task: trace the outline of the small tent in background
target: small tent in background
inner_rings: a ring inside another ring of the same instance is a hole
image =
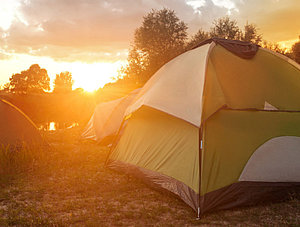
[[[120,127],[122,123],[125,110],[131,103],[134,98],[137,94],[140,89],[136,89],[130,93],[126,96],[122,98],[108,102],[98,104],[96,107],[94,112],[86,127],[81,135],[82,139],[88,139],[95,140],[99,142],[108,136],[115,135]]]
[[[40,145],[45,144],[41,136],[33,122],[20,110],[16,107],[10,103],[0,98],[0,146],[12,148],[18,148],[24,144],[29,145]]]
[[[114,169],[135,174],[153,185],[169,190],[178,196],[201,215],[207,211],[234,207],[240,205],[252,204],[265,198],[276,197],[300,186],[300,66],[286,57],[249,43],[219,39],[211,39],[173,59],[162,67],[144,86],[126,111],[125,115],[127,120],[118,143],[110,154],[108,165]]]

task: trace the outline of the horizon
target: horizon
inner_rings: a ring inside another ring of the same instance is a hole
[[[237,20],[238,25],[242,27],[248,22],[256,25],[264,40],[274,43],[278,43],[281,47],[290,48],[293,43],[297,42],[300,32],[300,21],[294,21],[300,9],[300,1],[290,0],[270,0],[245,2],[238,0],[221,0],[151,1],[143,2],[129,1],[87,1],[76,0],[71,3],[67,0],[62,1],[40,0],[3,0],[0,7],[0,32],[1,38],[0,59],[0,85],[7,83],[12,74],[18,73],[29,68],[33,64],[38,64],[47,70],[52,85],[56,74],[67,70],[72,73],[74,81],[73,90],[80,87],[87,91],[94,91],[112,81],[118,74],[118,70],[125,64],[135,29],[140,26],[144,16],[152,9],[168,8],[175,11],[176,15],[188,25],[189,36],[193,35],[200,27],[208,32],[214,20],[229,15],[231,19]],[[252,7],[257,5],[261,7]]]

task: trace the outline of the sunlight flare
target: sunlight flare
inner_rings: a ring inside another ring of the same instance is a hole
[[[72,62],[59,62],[52,59],[48,57],[44,57],[28,55],[24,54],[15,54],[12,56],[7,54],[7,59],[0,61],[0,67],[4,73],[2,75],[10,75],[26,70],[33,64],[39,64],[40,67],[46,69],[51,80],[51,90],[53,90],[55,78],[56,74],[67,71],[71,72],[73,77],[74,82],[73,89],[82,88],[86,91],[92,92],[102,87],[107,83],[112,82],[118,75],[118,70],[127,62],[121,60],[113,62],[109,62],[85,63],[80,61]]]
[[[118,61],[120,62],[110,63],[106,62],[89,64],[85,63],[77,62],[79,63],[72,63],[72,69],[71,71],[73,75],[74,83],[74,88],[76,88],[80,87],[87,91],[91,92],[96,90],[103,86],[107,83],[111,82],[116,78],[118,74],[118,69],[122,66],[122,62]]]
[[[300,40],[297,39],[293,39],[291,40],[287,40],[278,42],[279,46],[282,48],[286,48],[287,50],[291,50],[292,46],[298,41]]]
[[[55,131],[56,129],[56,127],[55,122],[50,122],[49,125],[49,129],[47,130],[51,131]]]

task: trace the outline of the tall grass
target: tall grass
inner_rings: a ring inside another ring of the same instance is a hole
[[[48,152],[40,145],[29,145],[23,144],[20,146],[16,147],[8,145],[7,146],[1,145],[0,148],[0,183],[6,183],[10,179],[15,177],[20,174],[27,173],[32,171],[40,165],[46,160],[46,156],[45,151]]]

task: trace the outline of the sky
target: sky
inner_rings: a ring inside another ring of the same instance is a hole
[[[126,64],[127,54],[133,39],[134,32],[141,24],[145,15],[153,9],[169,8],[175,11],[178,17],[188,25],[188,31],[191,36],[200,28],[208,31],[214,20],[228,15],[233,19],[237,20],[239,26],[243,27],[247,22],[255,24],[265,40],[290,47],[293,43],[297,41],[300,34],[300,22],[299,18],[300,6],[300,0],[0,0],[0,86],[8,81],[12,74],[26,70],[33,64],[38,64],[47,70],[52,82],[57,74],[64,71],[72,72],[74,82],[74,88],[81,87],[88,91],[95,90],[115,78],[121,66]]]

